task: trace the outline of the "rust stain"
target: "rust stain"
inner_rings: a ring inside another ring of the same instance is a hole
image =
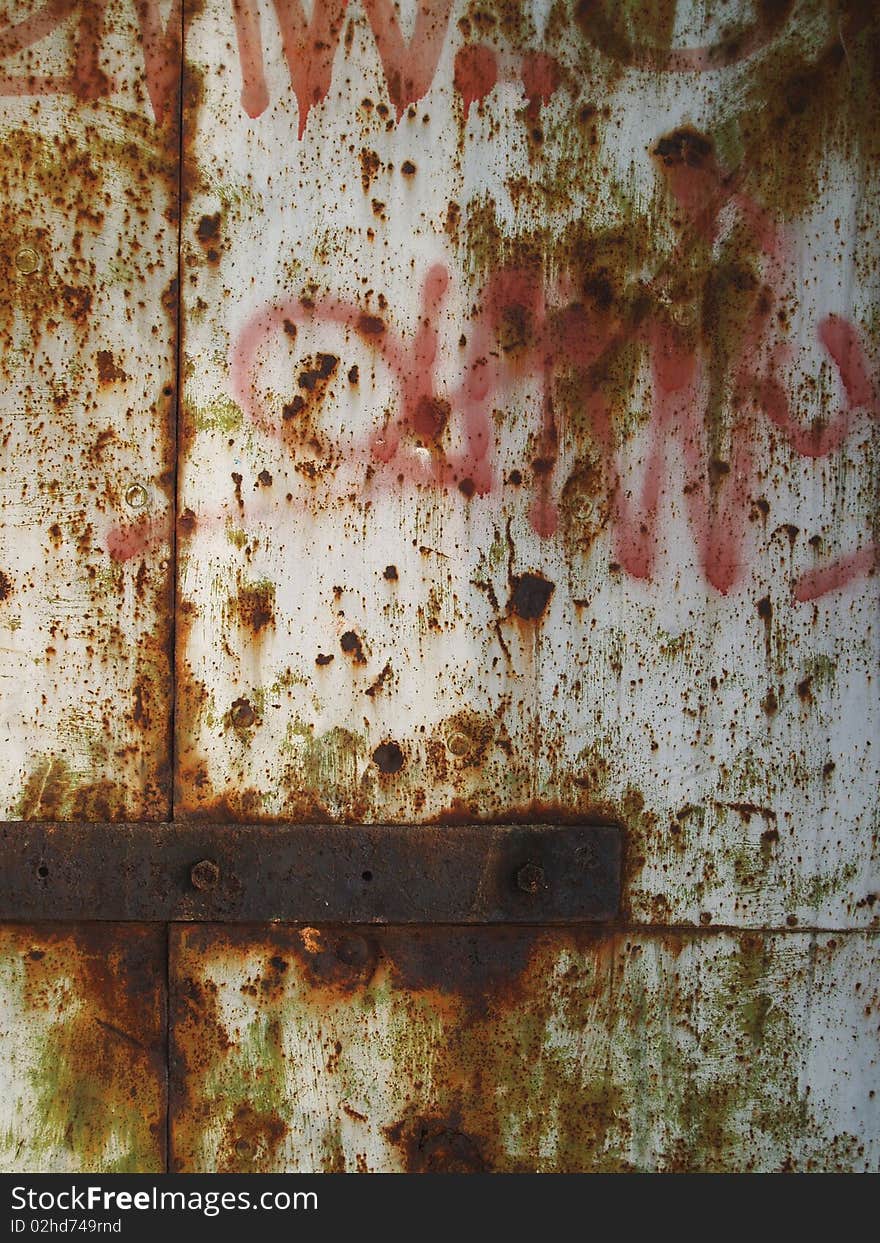
[[[165,938],[163,930],[149,926],[97,925],[4,929],[8,950],[19,954],[25,971],[24,1004],[38,1019],[40,1058],[32,1083],[33,1130],[21,1140],[35,1151],[61,1153],[73,1168],[89,1171],[155,1173],[165,1169]]]
[[[528,573],[513,578],[509,607],[517,616],[526,621],[534,621],[542,617],[550,601],[551,596],[556,585],[539,574]]]
[[[806,980],[834,970],[835,940],[823,937],[812,949],[810,934],[741,934],[647,930],[598,935],[575,929],[227,929],[192,927],[175,933],[175,1061],[182,1075],[171,1109],[179,1170],[218,1168],[349,1170],[402,1168],[410,1172],[542,1172],[820,1168],[863,1168],[867,1154],[855,1136],[828,1130],[821,1103],[807,1102],[796,1088],[807,1051],[800,1017]],[[339,1113],[374,1132],[365,1157],[357,1129],[328,1146],[297,1118],[298,1101],[306,1083],[312,1092],[318,1065],[322,1124]],[[362,1049],[381,1034],[384,1076],[365,1080],[359,1067]],[[206,1118],[218,1109],[228,1138],[215,1156],[204,1140]],[[241,1047],[229,1041],[230,1026],[241,1032]],[[221,995],[228,1021],[216,1026]],[[850,996],[852,981],[835,986]],[[840,1023],[836,1010],[821,1022]],[[251,1119],[257,1137],[244,1134]]]
[[[247,584],[240,587],[235,600],[235,608],[241,624],[255,634],[259,634],[265,628],[274,625],[275,587],[272,583],[263,582],[254,584]]]
[[[404,767],[405,755],[399,744],[392,740],[381,743],[373,752],[374,762],[382,774],[394,774],[398,772]]]

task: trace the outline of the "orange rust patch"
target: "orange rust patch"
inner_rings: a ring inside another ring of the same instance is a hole
[[[96,363],[99,380],[103,384],[109,384],[119,381],[123,381],[128,378],[127,374],[117,363],[111,350],[107,349],[101,349],[96,352]]]

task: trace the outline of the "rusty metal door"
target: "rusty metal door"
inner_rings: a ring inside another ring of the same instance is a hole
[[[878,1169],[878,576],[878,15],[862,0],[520,0],[49,0],[0,10],[4,427],[0,599],[4,790],[2,1145],[3,1169],[477,1171]]]

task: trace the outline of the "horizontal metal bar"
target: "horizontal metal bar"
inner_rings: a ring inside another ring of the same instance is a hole
[[[163,823],[122,824],[13,822],[0,825],[0,920],[95,920],[430,924],[566,924],[609,920],[617,914],[621,881],[621,831],[616,825],[515,825],[419,826]]]

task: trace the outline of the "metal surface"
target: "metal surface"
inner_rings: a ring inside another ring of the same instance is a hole
[[[126,0],[17,0],[0,11],[0,409],[0,818],[79,820],[161,819],[168,814],[170,794],[170,663],[177,283],[179,21],[154,26],[160,5]]]
[[[174,1170],[407,1171],[414,1172],[636,1170],[875,1170],[880,1166],[880,1108],[874,1088],[878,1071],[878,935],[635,932],[597,936],[576,930],[376,929],[359,936],[333,927],[246,930],[194,925],[172,930],[171,1138]]]
[[[105,925],[73,927],[59,924],[0,928],[0,1169],[5,1172],[157,1172],[165,1169],[166,1109],[166,938],[164,928]]]
[[[877,14],[870,5],[804,0],[780,5],[463,3],[316,3],[308,36],[299,5],[207,0],[187,16],[178,681],[178,807],[210,818],[400,822],[588,819],[598,811],[627,826],[630,913],[647,923],[876,926],[880,741],[876,551],[878,204]]]
[[[878,595],[880,12],[864,0],[309,0],[105,0],[14,0],[0,10],[0,380],[0,776],[8,856],[7,911],[221,919],[309,919],[306,927],[191,925],[162,929],[117,925],[0,928],[0,1152],[6,1169],[511,1169],[880,1169],[877,1080],[880,775]],[[604,928],[342,927],[330,919],[586,919],[616,908],[615,832],[586,907],[570,905],[561,858],[504,852],[543,824],[541,840],[566,843],[591,820],[623,826],[620,922]],[[78,835],[19,821],[79,821]]]
[[[524,923],[539,924],[606,921],[617,916],[620,901],[621,835],[615,826],[461,826],[451,830],[407,826],[114,825],[11,825],[0,826],[0,919],[200,920],[426,924]]]

